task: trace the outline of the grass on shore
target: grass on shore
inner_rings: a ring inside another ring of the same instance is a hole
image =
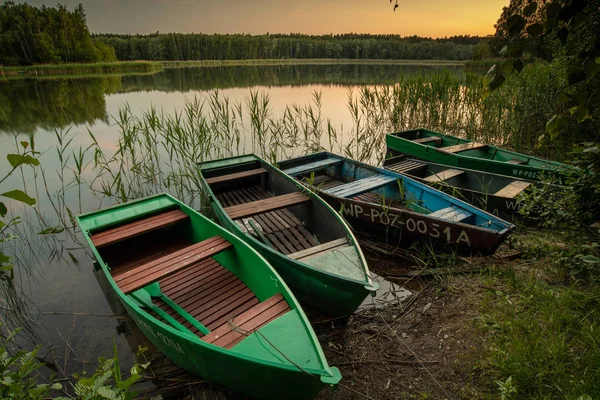
[[[8,67],[0,66],[0,77],[6,78],[17,77],[29,77],[62,76],[68,76],[86,74],[107,74],[137,72],[156,72],[163,69],[161,62],[139,61],[133,61],[131,62],[86,63],[50,64],[45,64],[26,66],[14,66]]]
[[[460,66],[464,65],[465,61],[443,60],[395,60],[373,59],[254,59],[252,60],[201,60],[179,61],[163,61],[162,63],[165,68],[198,67],[233,66],[249,66],[272,65],[321,65],[344,64],[384,65],[412,65],[435,66]]]

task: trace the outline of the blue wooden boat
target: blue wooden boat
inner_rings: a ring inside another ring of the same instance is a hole
[[[449,195],[398,173],[375,167],[327,152],[322,152],[279,162],[278,167],[285,173],[294,177],[314,191],[342,214],[356,230],[364,231],[388,242],[407,246],[417,240],[430,240],[439,247],[448,246],[473,253],[490,254],[494,252],[514,227],[512,224]]]

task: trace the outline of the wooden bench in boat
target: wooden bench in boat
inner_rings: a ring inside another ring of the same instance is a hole
[[[386,166],[386,168],[392,171],[399,173],[409,173],[426,167],[426,164],[417,161],[411,160],[407,160],[402,162]]]
[[[217,183],[225,182],[248,177],[257,176],[268,173],[267,169],[261,168],[250,170],[226,175],[209,178],[206,179],[207,184],[211,185]]]
[[[131,268],[114,271],[112,274],[114,281],[125,294],[130,293],[184,269],[195,265],[231,247],[231,243],[219,236],[215,236],[210,238],[178,250],[146,263]]]
[[[435,182],[440,182],[445,181],[454,177],[464,174],[464,171],[453,169],[447,169],[434,174],[428,177],[424,178],[424,181],[432,183]]]
[[[283,170],[283,172],[291,176],[311,172],[315,172],[321,170],[338,165],[342,164],[344,160],[332,158],[327,159],[318,161]]]
[[[110,229],[91,235],[92,242],[96,248],[99,248],[138,236],[151,231],[156,230],[189,218],[183,211],[177,209],[169,211]]]
[[[473,214],[465,210],[462,210],[455,207],[451,206],[431,213],[426,216],[433,217],[454,222],[460,222],[465,220],[472,216]]]
[[[437,145],[441,145],[442,143],[442,139],[441,137],[437,137],[433,136],[435,137],[425,137],[412,140],[413,142],[423,144],[432,143],[432,142],[436,144]]]
[[[510,198],[514,198],[520,193],[530,186],[531,182],[524,181],[520,180],[515,180],[494,194],[495,196]]]
[[[332,196],[343,197],[348,197],[355,196],[362,193],[368,192],[392,182],[396,181],[396,177],[385,175],[376,175],[361,179],[325,190],[322,191]]]
[[[487,147],[487,145],[485,144],[480,143],[476,142],[470,142],[466,143],[456,145],[436,149],[443,152],[452,153],[456,153],[468,150],[471,150],[483,148]]]
[[[291,310],[288,303],[281,294],[277,294],[260,303],[255,305],[246,311],[232,319],[226,322],[202,338],[202,340],[213,345],[225,348],[230,349],[243,340],[243,339],[270,322]]]
[[[259,200],[237,205],[231,206],[224,209],[231,219],[236,219],[243,218],[262,213],[288,207],[310,201],[310,198],[304,194],[299,192],[291,193]]]
[[[350,246],[346,238],[342,238],[315,246],[287,255],[291,258],[300,261],[305,261],[311,258],[319,255],[324,253],[345,248]]]

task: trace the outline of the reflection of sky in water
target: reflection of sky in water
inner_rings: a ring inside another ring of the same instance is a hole
[[[73,180],[73,159],[69,159],[62,179],[58,172],[60,165],[56,150],[57,136],[53,129],[38,128],[33,133],[42,166],[36,170],[37,177],[35,186],[32,170],[26,167],[24,176],[15,174],[2,184],[2,190],[23,187],[23,179],[29,194],[38,193],[37,216],[31,208],[24,210],[20,204],[8,203],[12,215],[23,215],[24,221],[18,231],[21,240],[13,242],[8,250],[17,256],[30,272],[25,274],[23,267],[17,268],[17,278],[26,294],[37,308],[33,313],[37,326],[35,330],[44,346],[55,346],[50,355],[69,374],[95,364],[98,355],[110,356],[112,352],[112,337],[116,338],[124,365],[133,362],[133,353],[123,335],[117,335],[116,327],[122,320],[111,318],[85,315],[77,316],[68,313],[87,313],[110,316],[113,311],[94,274],[89,251],[77,229],[71,227],[65,232],[51,236],[40,236],[35,233],[43,228],[38,219],[39,215],[51,225],[58,224],[59,219],[54,208],[59,202],[56,194],[63,184],[67,187],[64,201],[75,215],[109,205],[100,203],[97,197],[84,187],[79,191]],[[269,94],[272,117],[280,117],[286,105],[294,103],[302,106],[313,103],[313,93],[318,90],[322,95],[321,113],[324,121],[330,120],[332,125],[344,136],[350,133],[352,122],[347,106],[348,93],[353,87],[319,83],[294,86],[254,86],[253,90]],[[104,106],[107,115],[118,116],[119,109],[127,103],[134,115],[139,115],[153,107],[169,113],[182,111],[187,99],[207,95],[211,91],[191,90],[175,91],[130,91],[103,95],[103,101],[95,103]],[[93,133],[101,148],[108,154],[116,150],[120,131],[111,117],[107,122],[97,118],[88,124],[72,126],[65,140],[71,140],[65,155],[87,148],[92,142],[87,130]],[[6,154],[14,152],[15,139],[11,133],[0,133],[0,170],[7,171]],[[377,276],[381,287],[381,301],[389,301],[406,297],[407,292]],[[219,89],[220,96],[229,98],[231,102],[246,102],[250,92],[250,87]],[[89,170],[83,173],[83,180],[91,180],[98,173]],[[45,174],[48,194],[41,178],[42,170]],[[21,134],[15,141],[28,140],[27,135]],[[70,220],[65,210],[61,210],[64,221]],[[373,299],[365,299],[365,305],[372,304]],[[246,150],[250,144],[250,138],[246,138]],[[322,143],[327,144],[326,133]],[[57,312],[68,315],[51,314]]]

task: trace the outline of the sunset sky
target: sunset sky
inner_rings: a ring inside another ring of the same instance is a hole
[[[88,18],[88,24],[92,32],[134,33],[169,32],[226,33],[248,33],[252,34],[297,32],[311,34],[346,33],[350,32],[383,34],[392,33],[404,36],[414,35],[440,37],[462,34],[477,35],[491,34],[504,6],[508,5],[509,0],[399,0],[399,8],[394,13],[388,0],[302,0],[298,1],[240,0],[61,0],[71,9],[80,2],[84,5]],[[30,0],[30,4],[37,6],[56,4],[41,0]]]

